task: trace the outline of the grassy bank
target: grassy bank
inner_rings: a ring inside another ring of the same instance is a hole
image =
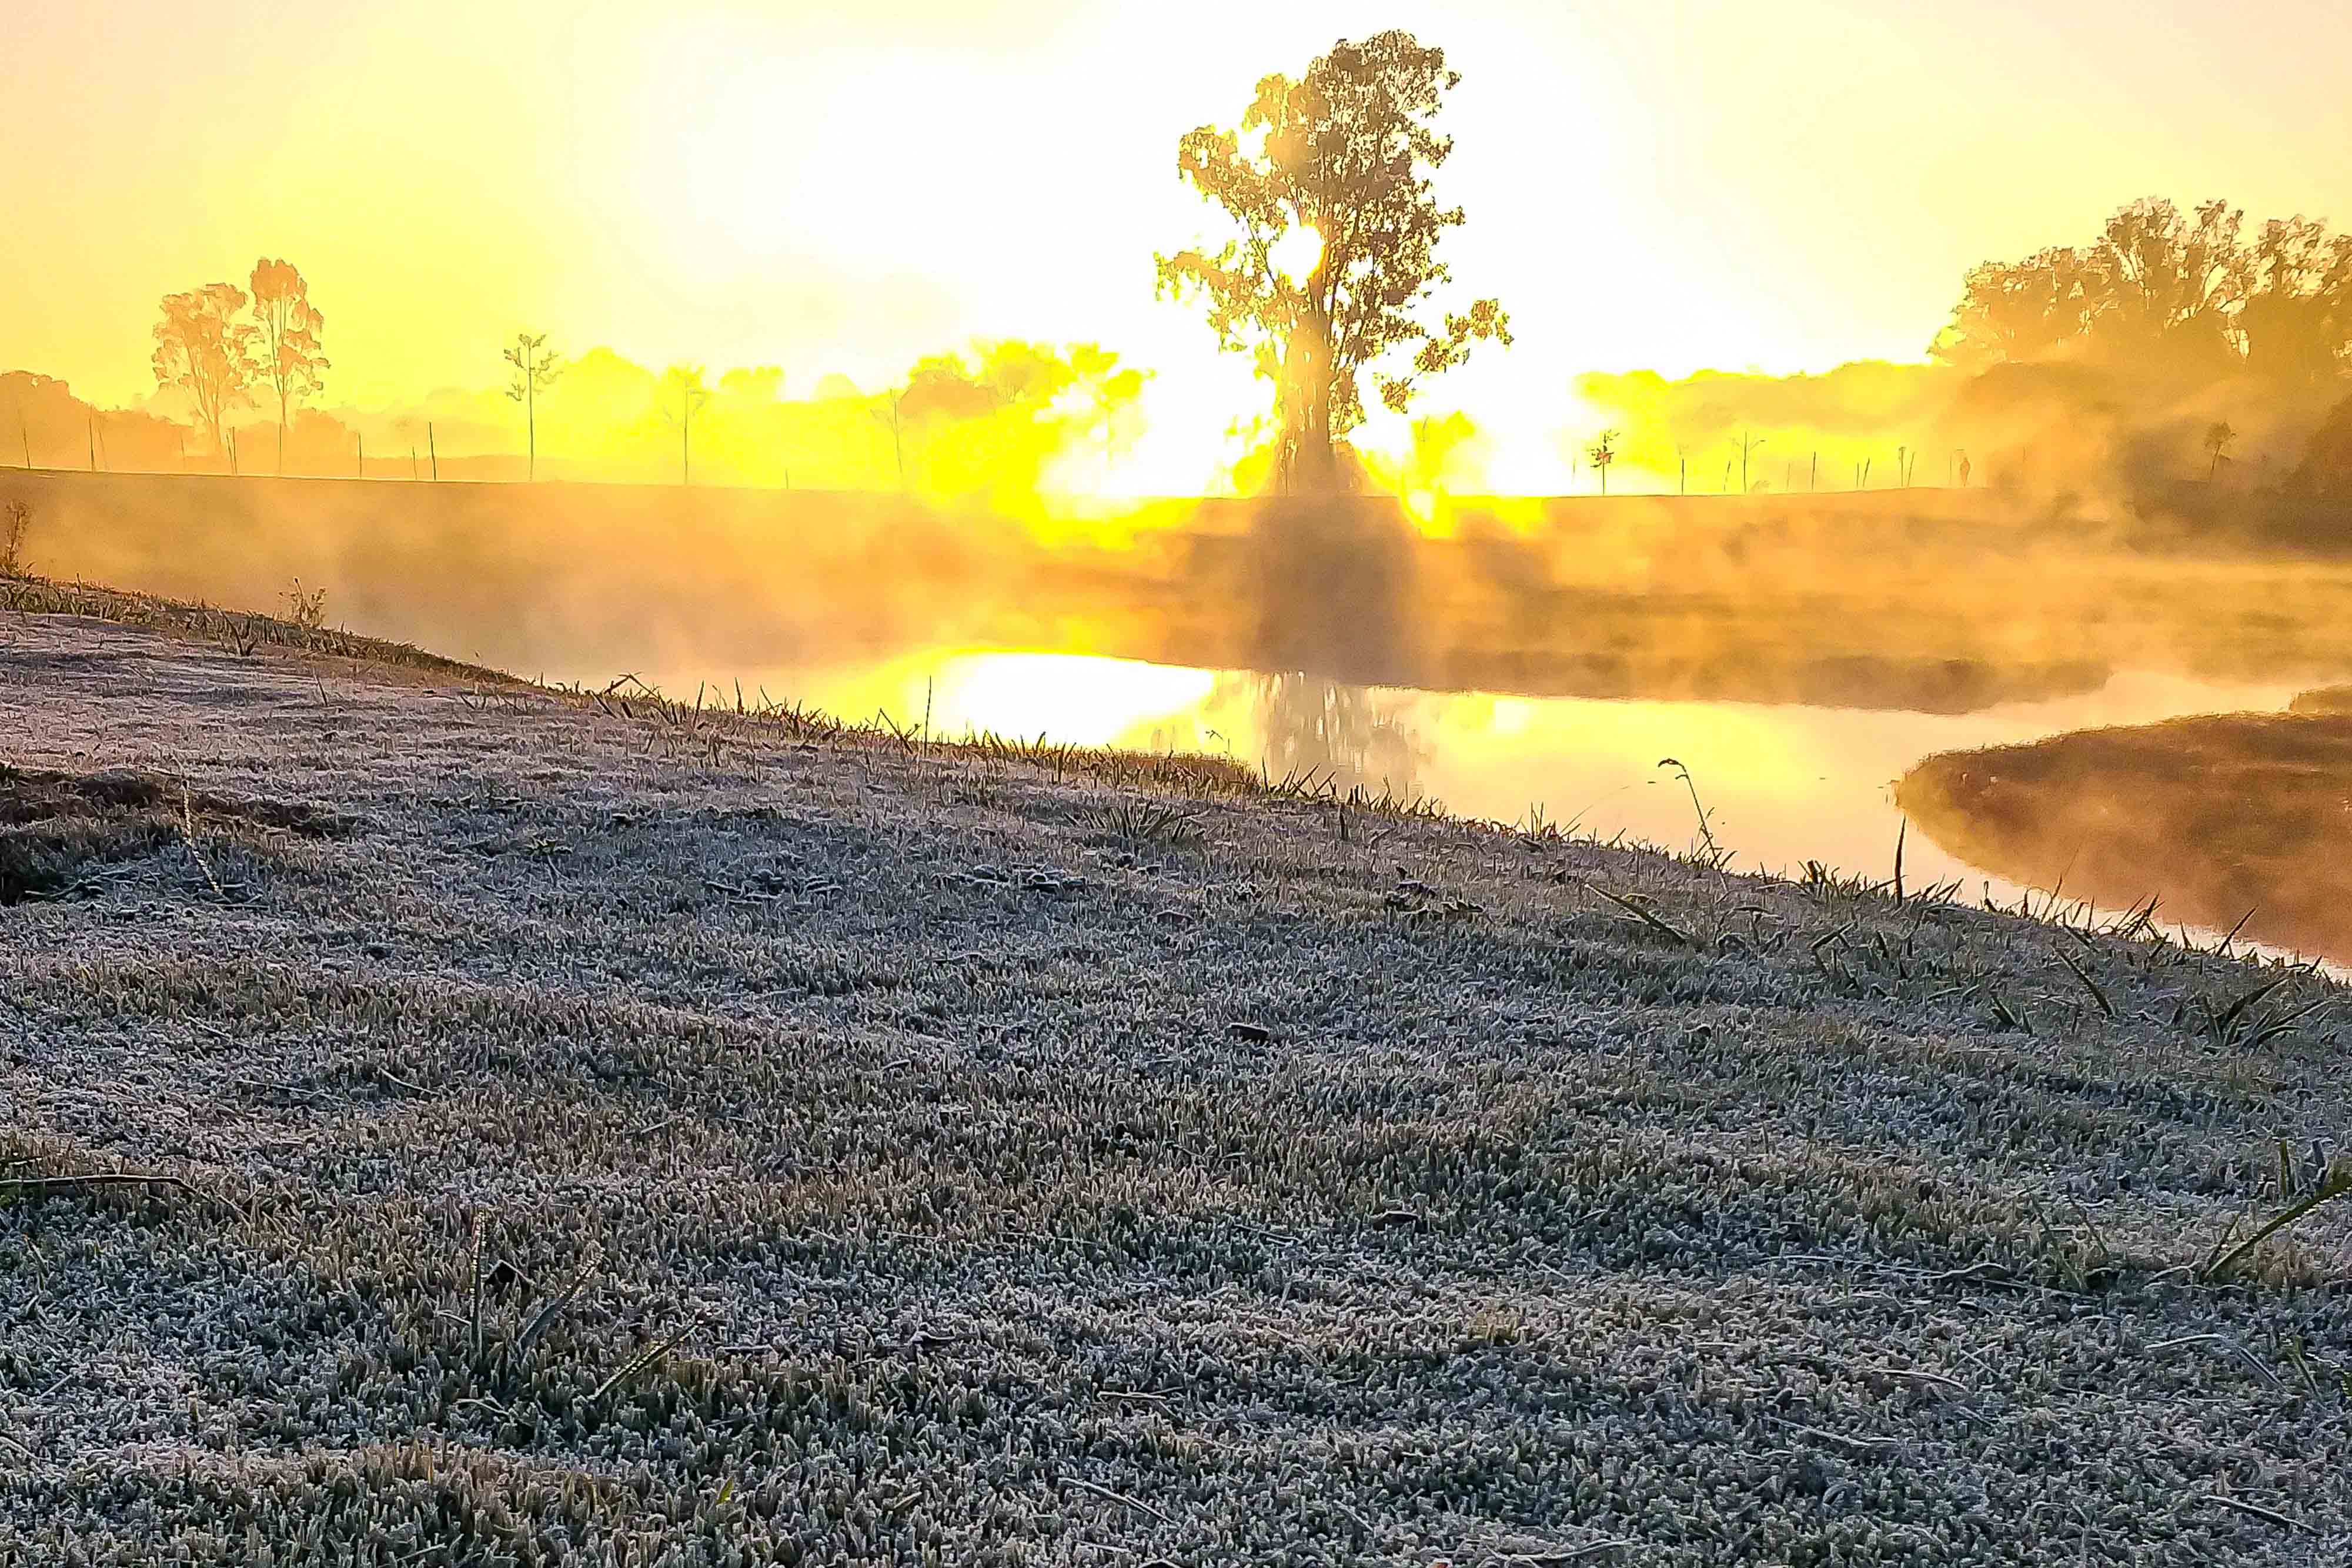
[[[1940,903],[1934,890],[1728,875],[1704,864],[1265,790],[1226,766],[1023,747],[950,747],[793,713],[698,712],[629,692],[583,697],[162,610],[58,615],[0,613],[0,835],[42,878],[0,909],[1,1558],[117,1563],[2314,1563],[2352,1521],[2352,1235],[2337,1203],[2240,1250],[2257,1225],[2321,1191],[2352,1124],[2340,1088],[2345,994],[2324,977]]]
[[[2061,735],[2028,744],[1938,755],[1923,760],[1898,786],[1897,801],[1936,841],[1971,862],[2029,886],[2058,886],[2110,909],[2130,906],[2160,894],[2162,917],[2336,961],[2352,963],[2352,913],[2343,898],[2341,869],[2352,849],[2347,779],[2352,777],[2352,717],[2338,689],[2305,694],[2292,713],[2216,715]]]

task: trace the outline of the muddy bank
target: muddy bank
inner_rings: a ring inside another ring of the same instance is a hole
[[[2311,694],[2289,715],[2222,715],[2059,736],[2032,744],[1941,755],[1927,758],[1898,783],[1897,801],[1921,829],[1949,852],[2011,881],[2068,894],[2117,911],[2157,895],[2165,917],[2221,932],[2241,925],[2248,937],[2342,963],[2352,962],[2352,907],[2345,900],[2343,867],[2352,862],[2352,716],[2326,694]]]

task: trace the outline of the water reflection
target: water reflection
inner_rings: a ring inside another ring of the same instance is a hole
[[[1263,741],[1263,769],[1270,778],[1302,781],[1316,779],[1343,793],[1360,789],[1370,795],[1408,799],[1413,797],[1423,753],[1411,727],[1408,704],[1365,687],[1348,686],[1302,673],[1283,675],[1227,677],[1220,681],[1220,695],[1231,705],[1242,686],[1255,705],[1255,721]]]
[[[1720,703],[1519,697],[1349,685],[1308,676],[1222,674],[1104,658],[1024,653],[944,652],[854,668],[765,671],[756,685],[845,716],[888,716],[948,737],[976,732],[1226,756],[1277,779],[1313,774],[1341,789],[1429,799],[1459,814],[1520,824],[1537,819],[1601,838],[1686,849],[1696,833],[1691,799],[1658,760],[1672,756],[1687,764],[1720,841],[1740,869],[1798,870],[1809,860],[1874,876],[1888,875],[1900,820],[1892,784],[1929,754],[2032,740],[2061,732],[2216,712],[2282,710],[2294,687],[2215,683],[2147,673],[2119,674],[2090,693],[1995,706],[1961,715]],[[1958,877],[1970,896],[2011,889],[1912,832],[1906,868],[1914,883]],[[668,689],[688,691],[717,672],[672,672]]]

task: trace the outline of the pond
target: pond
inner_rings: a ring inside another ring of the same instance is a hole
[[[2217,683],[2152,672],[2120,673],[2090,693],[1997,705],[1962,715],[1779,705],[1538,697],[1344,685],[1311,676],[1221,672],[1081,655],[987,650],[938,650],[858,666],[668,673],[664,690],[689,697],[698,687],[800,703],[847,719],[877,716],[950,740],[971,733],[1229,757],[1273,778],[1328,778],[1337,788],[1436,802],[1458,815],[1685,851],[1698,841],[1700,815],[1735,868],[1801,874],[1807,861],[1878,880],[1891,876],[1901,819],[1893,783],[1925,757],[2096,727],[2139,725],[2195,714],[2283,711],[2297,686]],[[1941,850],[1915,829],[1905,837],[1905,876],[1911,887],[1958,878],[1965,898],[2014,900],[2022,890]]]

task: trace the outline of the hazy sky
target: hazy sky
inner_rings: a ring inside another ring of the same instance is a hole
[[[977,333],[1097,339],[1161,370],[1170,407],[1208,409],[1221,381],[1197,317],[1152,298],[1150,253],[1193,238],[1203,215],[1172,174],[1175,138],[1192,124],[1236,117],[1260,74],[1297,70],[1335,38],[1402,25],[1444,47],[1465,78],[1447,117],[1459,145],[1443,192],[1470,212],[1449,248],[1465,290],[1501,295],[1519,346],[1441,391],[1431,405],[1536,412],[1583,369],[1821,368],[1858,356],[1919,357],[1972,261],[2087,236],[2110,209],[2140,194],[2227,195],[2259,216],[2299,211],[2352,221],[2352,10],[2338,0],[2269,0],[2231,9],[2182,0],[1879,0],[1403,1],[1377,10],[1265,0],[777,3],[537,0],[220,0],[198,12],[142,0],[49,0],[12,16],[0,70],[12,154],[1,162],[0,365],[42,369],[107,402],[143,396],[156,299],[281,254],[303,267],[329,319],[330,402],[378,402],[498,379],[498,345],[526,323],[576,349],[606,342],[646,362],[781,363],[795,390],[836,369],[871,383],[914,355]]]

